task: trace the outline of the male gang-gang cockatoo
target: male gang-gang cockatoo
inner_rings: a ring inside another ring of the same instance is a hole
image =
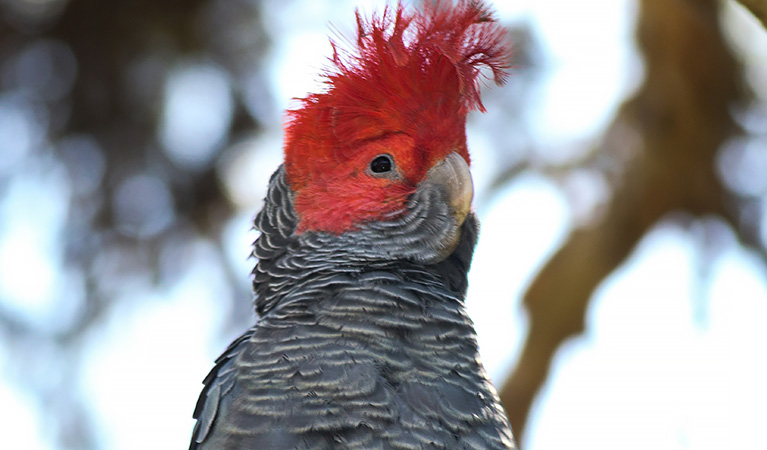
[[[285,131],[285,162],[271,178],[265,204],[254,223],[261,234],[253,246],[258,261],[253,273],[259,322],[229,346],[206,379],[196,409],[191,449],[513,449],[515,445],[507,417],[479,360],[476,335],[464,305],[469,268],[479,228],[471,207],[473,193],[465,131],[466,113],[482,108],[478,87],[479,66],[488,66],[497,84],[502,82],[509,62],[507,32],[495,22],[488,8],[478,1],[426,2],[423,11],[407,12],[401,4],[367,20],[357,15],[358,31],[355,50],[342,53],[334,44],[333,68],[326,73],[327,91],[304,98],[297,109],[290,111]]]

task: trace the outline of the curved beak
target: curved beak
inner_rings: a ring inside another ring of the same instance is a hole
[[[462,156],[455,152],[452,152],[443,160],[433,166],[427,173],[426,179],[430,182],[442,187],[447,195],[448,205],[450,209],[450,213],[459,228],[462,225],[470,211],[473,197],[473,182],[468,165]]]

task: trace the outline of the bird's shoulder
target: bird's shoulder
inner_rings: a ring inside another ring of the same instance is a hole
[[[196,404],[193,416],[197,421],[194,427],[190,450],[197,450],[210,432],[217,414],[221,402],[234,387],[237,370],[234,359],[244,348],[243,343],[247,342],[257,328],[253,327],[232,342],[227,348],[216,360],[214,366],[203,381],[203,388]]]

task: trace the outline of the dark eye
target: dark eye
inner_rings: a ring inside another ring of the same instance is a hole
[[[376,156],[371,162],[370,165],[370,170],[375,174],[380,174],[390,172],[393,168],[394,164],[391,156],[386,154]]]

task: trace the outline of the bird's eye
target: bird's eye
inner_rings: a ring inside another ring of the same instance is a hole
[[[389,172],[393,169],[394,163],[391,156],[387,154],[377,155],[371,162],[370,165],[370,170],[375,174],[381,174]]]

